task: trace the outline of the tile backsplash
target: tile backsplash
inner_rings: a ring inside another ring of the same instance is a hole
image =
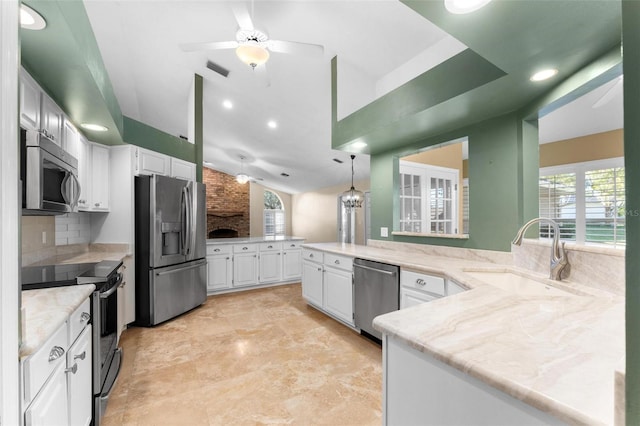
[[[55,245],[87,244],[90,242],[91,234],[90,214],[81,212],[82,213],[71,213],[55,216]]]

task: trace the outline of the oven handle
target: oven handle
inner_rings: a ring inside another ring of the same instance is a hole
[[[123,279],[123,274],[119,272],[118,277],[118,278],[116,282],[110,289],[105,292],[100,292],[100,297],[101,299],[105,299],[112,295],[116,291]]]
[[[198,268],[206,264],[206,261],[201,261],[196,264],[176,269],[169,270],[169,271],[158,272],[157,271],[156,276],[161,276],[178,272],[193,269]]]

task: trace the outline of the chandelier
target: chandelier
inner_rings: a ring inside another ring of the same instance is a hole
[[[342,193],[341,197],[344,206],[349,209],[356,208],[360,208],[364,200],[364,195],[362,191],[356,190],[353,183],[354,177],[354,168],[353,164],[355,157],[352,153],[351,157],[351,167],[352,171],[351,180],[351,185],[350,189]]]

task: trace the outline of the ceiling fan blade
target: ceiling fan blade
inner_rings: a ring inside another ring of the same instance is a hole
[[[619,92],[622,88],[623,76],[619,76],[616,83],[611,86],[592,106],[593,109],[599,108],[609,103]]]
[[[253,71],[256,75],[257,78],[260,82],[262,86],[266,87],[270,87],[271,85],[269,74],[268,75],[266,64],[256,66],[253,70]]]
[[[314,55],[323,54],[325,48],[321,45],[297,42],[274,40],[270,40],[268,45],[270,50],[277,52],[292,54],[301,54]]]
[[[231,6],[234,15],[238,23],[240,29],[245,30],[254,30],[254,27],[251,16],[246,6],[246,4],[242,3],[235,3]]]
[[[221,42],[207,42],[189,43],[181,44],[180,47],[182,51],[188,52],[204,50],[230,49],[238,47],[238,41],[223,41]]]

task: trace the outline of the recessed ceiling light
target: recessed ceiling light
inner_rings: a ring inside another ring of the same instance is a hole
[[[43,30],[46,26],[46,22],[42,16],[37,12],[28,6],[22,4],[20,8],[20,22],[21,28],[32,30]]]
[[[269,120],[267,124],[269,128],[273,129],[277,128],[277,123],[273,120]]]
[[[488,4],[492,0],[444,0],[444,4],[446,9],[451,13],[456,14],[464,14],[472,12],[477,10],[483,7]]]
[[[353,143],[352,142],[351,147],[357,149],[361,149],[367,147],[367,145],[365,142],[361,141],[357,141]]]
[[[90,123],[83,123],[80,125],[83,129],[100,132],[104,132],[108,130],[108,128],[104,126],[98,124]]]
[[[558,73],[558,69],[547,69],[537,72],[530,77],[530,81],[536,82],[545,80],[550,78],[554,76]]]
[[[229,100],[224,100],[223,103],[224,108],[228,109],[232,109],[233,107],[233,103]]]

